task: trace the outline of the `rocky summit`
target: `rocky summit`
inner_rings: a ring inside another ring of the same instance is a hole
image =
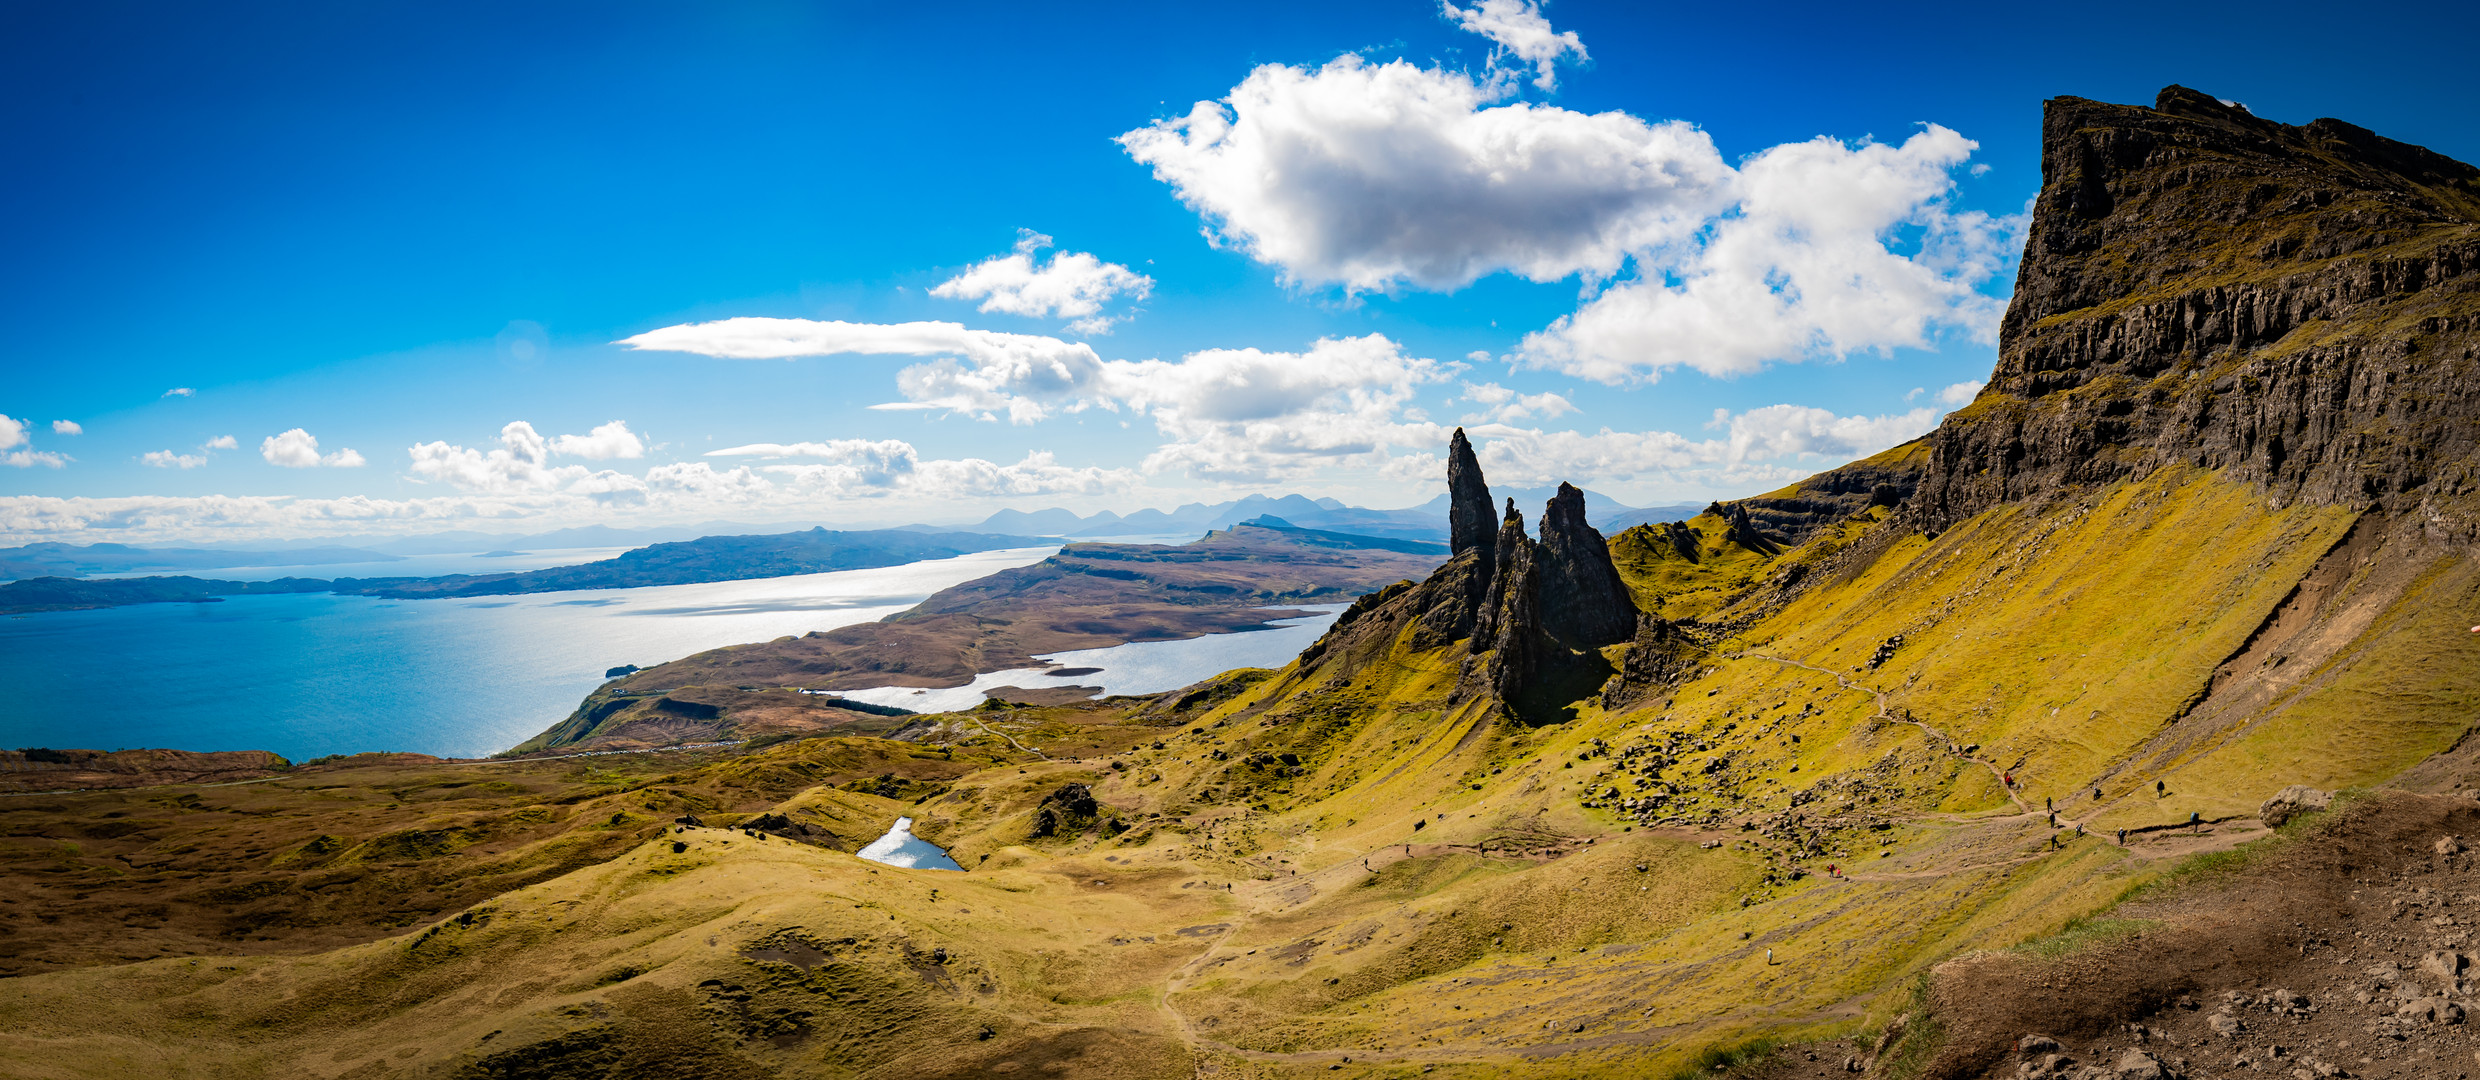
[[[868,631],[704,654],[625,675],[542,746],[622,723],[641,736],[694,729],[715,744],[482,763],[382,755],[224,773],[184,759],[151,786],[55,791],[36,770],[0,808],[0,1072],[41,1077],[1657,1077],[2158,1080],[2459,1077],[2478,1071],[2480,836],[2480,572],[2472,501],[2480,331],[2480,173],[2336,120],[2288,127],[2176,86],[2147,107],[2058,98],[2045,109],[2043,181],[1996,368],[1979,398],[1920,440],[1694,517],[1600,535],[1567,485],[1534,518],[1493,496],[1461,431],[1445,447],[1452,531],[1445,559],[1320,535],[1234,535],[1195,551],[1077,548]],[[903,633],[1014,659],[1133,604],[1161,619],[1262,619],[1270,604],[1321,601],[1346,570],[1357,594],[1320,641],[1277,670],[1238,669],[1164,695],[1033,702],[750,732],[792,680],[952,657],[887,655]],[[855,854],[903,817],[963,871],[877,864]]]

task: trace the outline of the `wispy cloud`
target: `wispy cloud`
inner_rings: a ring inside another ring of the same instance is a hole
[[[196,393],[195,388],[185,387],[175,387],[164,392],[159,396],[163,398],[178,397],[193,397]]]
[[[79,435],[83,433],[82,426],[74,421],[62,419],[51,422],[51,428],[56,434],[71,435]]]
[[[1493,67],[1507,54],[1536,69],[1535,85],[1545,91],[1556,89],[1555,63],[1571,53],[1579,63],[1590,59],[1577,33],[1555,31],[1542,13],[1538,0],[1483,0],[1466,9],[1442,0],[1441,13],[1467,31],[1487,37],[1496,45],[1491,60]]]
[[[189,469],[205,466],[210,460],[207,454],[182,454],[169,450],[148,451],[141,456],[141,462],[149,467]]]

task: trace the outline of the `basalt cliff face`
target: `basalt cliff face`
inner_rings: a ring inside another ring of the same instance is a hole
[[[1818,526],[1879,502],[1907,501],[1919,527],[1938,529],[2000,504],[2143,475],[2169,464],[2221,470],[2283,502],[2416,511],[2453,536],[2473,535],[2480,440],[2480,169],[2331,118],[2296,126],[2269,121],[2195,91],[2173,85],[2149,108],[2060,96],[2045,104],[2043,180],[2013,298],[2002,323],[2000,359],[1979,398],[1923,439],[1919,450],[1846,466],[1743,504],[1774,539],[1798,544]]]
[[[1934,433],[1915,502],[1927,521],[1944,523],[2067,484],[2100,484],[2175,463],[2224,470],[2282,500],[2350,506],[2427,504],[2469,528],[2480,408],[2480,170],[2334,119],[2285,126],[2174,85],[2150,109],[2059,97],[2045,108],[2043,184],[2013,300],[2003,322],[2001,358],[1980,399]]]

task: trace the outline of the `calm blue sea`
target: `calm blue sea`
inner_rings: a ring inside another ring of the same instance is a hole
[[[936,590],[1047,557],[1055,547],[981,553],[896,567],[747,581],[468,600],[394,600],[318,595],[235,597],[209,605],[164,604],[0,618],[0,747],[265,749],[298,761],[325,754],[388,750],[475,757],[509,748],[566,716],[610,667],[627,663],[650,665],[708,649],[874,620],[912,606]]]
[[[1048,557],[1053,547],[988,552],[897,567],[713,584],[570,592],[471,600],[394,600],[316,595],[234,597],[208,605],[166,604],[0,618],[0,747],[265,749],[297,761],[328,754],[395,750],[471,758],[505,750],[565,717],[613,665],[659,663],[708,649],[874,620],[907,608],[939,589]],[[1044,660],[1102,671],[1067,678],[1020,671],[984,675],[968,687],[939,691],[888,688],[849,695],[924,711],[970,707],[988,686],[1096,685],[1114,694],[1174,689],[1235,666],[1280,667],[1325,631],[1342,604],[1265,631],[1059,653]]]

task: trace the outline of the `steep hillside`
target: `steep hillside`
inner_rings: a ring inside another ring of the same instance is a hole
[[[2358,1076],[2455,1076],[2474,1048],[2450,1019],[2476,1008],[2453,891],[2471,872],[2462,843],[2479,777],[2480,577],[2461,500],[2476,417],[2456,378],[2470,362],[2469,169],[2329,121],[2286,129],[2174,87],[2154,109],[2052,101],[2034,240],[1988,392],[1925,439],[1762,497],[1603,538],[1565,486],[1535,515],[1494,498],[1462,433],[1448,447],[1450,557],[1361,596],[1321,640],[1279,671],[1238,671],[1162,696],[904,718],[887,736],[630,756],[631,766],[408,763],[421,785],[297,770],[245,788],[66,794],[7,806],[9,873],[50,907],[0,911],[26,965],[0,1000],[0,1057],[26,1076],[1660,1077],[1669,1075],[2206,1077],[2295,1067],[2273,1048]],[[901,814],[966,870],[900,869],[847,854]],[[704,682],[800,678],[793,651],[777,646],[680,662]],[[1170,571],[1070,550],[1041,582]],[[990,596],[925,604],[915,621],[983,619]],[[446,780],[481,790],[420,806]]]

